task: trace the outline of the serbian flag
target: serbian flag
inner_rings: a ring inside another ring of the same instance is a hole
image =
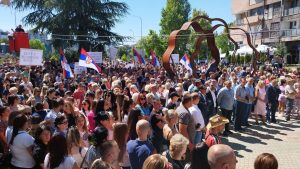
[[[190,60],[187,54],[186,54],[181,58],[180,62],[184,67],[192,73],[192,66],[190,62]]]
[[[136,50],[136,49],[133,48],[134,60],[139,63],[142,64],[146,64],[146,63],[144,59]]]
[[[82,48],[81,47],[81,52],[79,60],[79,66],[81,66],[93,69],[97,71],[99,73],[101,72],[101,68],[96,64],[92,57],[90,57],[88,53]]]
[[[71,69],[69,64],[68,63],[63,51],[61,47],[60,50],[60,59],[63,72],[64,78],[73,78],[74,76]]]
[[[152,62],[151,62],[154,67],[160,67],[160,64],[153,50],[151,48],[150,53],[150,54]]]

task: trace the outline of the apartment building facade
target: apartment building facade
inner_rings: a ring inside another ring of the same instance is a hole
[[[252,41],[255,45],[266,44],[264,45],[274,46],[278,43],[281,42],[286,46],[288,55],[284,57],[286,57],[286,63],[300,63],[300,0],[232,0],[232,12],[235,17],[234,27],[239,27],[251,33]],[[240,31],[231,31],[231,35],[235,41],[236,41],[242,46],[247,44],[246,36]]]

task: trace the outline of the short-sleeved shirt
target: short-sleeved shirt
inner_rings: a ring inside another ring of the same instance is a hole
[[[72,169],[75,162],[75,159],[71,156],[66,156],[63,161],[58,167],[54,168],[55,169]],[[47,154],[44,161],[44,168],[46,169],[50,169],[49,160],[49,154]]]
[[[206,134],[205,139],[206,137],[205,142],[206,143],[208,147],[210,147],[216,144],[222,144],[220,138],[217,136],[213,134],[212,134],[208,131]]]
[[[19,131],[19,132],[15,137],[12,144],[11,143],[10,148],[12,152],[12,157],[11,164],[17,167],[24,168],[32,168],[35,166],[35,162],[32,155],[29,153],[28,148],[34,145],[34,138],[26,132],[24,131]]]
[[[193,117],[187,109],[181,104],[180,105],[176,110],[176,111],[178,114],[179,119],[179,123],[186,125],[187,125],[187,130],[189,137],[189,141],[192,143],[194,143],[195,133],[196,133],[196,129],[195,126],[196,128],[195,122]]]
[[[131,163],[131,169],[142,169],[143,164],[147,157],[149,156],[153,153],[154,149],[153,145],[149,141],[131,140],[127,143],[127,151],[129,155],[130,165]]]

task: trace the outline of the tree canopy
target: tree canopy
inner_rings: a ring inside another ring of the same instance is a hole
[[[54,0],[41,0],[37,1],[27,0],[14,0],[13,4],[16,10],[24,10],[29,9],[33,11],[23,18],[24,24],[34,26],[34,31],[46,32],[52,34],[53,44],[56,47],[61,47],[64,45],[70,45],[79,44],[79,50],[82,46],[87,49],[94,50],[91,48],[95,47],[101,50],[105,44],[109,44],[116,41],[121,41],[125,39],[112,31],[111,30],[120,19],[122,17],[127,14],[128,7],[126,3],[122,2],[116,2],[108,0],[62,0],[58,1]]]

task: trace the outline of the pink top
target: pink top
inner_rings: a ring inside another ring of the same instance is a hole
[[[88,130],[91,132],[95,129],[96,125],[95,124],[95,120],[94,119],[95,115],[93,111],[90,111],[87,115],[87,116],[89,123]]]

